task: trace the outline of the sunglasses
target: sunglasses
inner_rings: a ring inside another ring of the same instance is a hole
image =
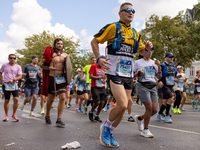
[[[16,59],[15,57],[9,57],[9,59],[17,60]]]
[[[121,12],[124,11],[130,13],[131,11],[134,15],[135,11],[135,10],[131,8],[129,8],[121,10]]]

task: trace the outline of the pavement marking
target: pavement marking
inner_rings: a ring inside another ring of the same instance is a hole
[[[196,132],[195,132],[184,130],[177,129],[164,127],[152,125],[149,124],[149,126],[156,128],[164,129],[174,131],[185,133],[193,134],[200,135],[200,133]],[[127,123],[131,124],[135,124],[136,126],[136,123],[134,122],[130,122],[123,120],[121,121]]]
[[[28,115],[23,113],[21,116],[22,118],[26,118],[31,119],[42,121],[43,120],[35,117],[31,117]]]
[[[78,111],[74,110],[75,111],[63,109],[63,111],[72,113],[76,113]],[[55,110],[57,110],[57,108],[52,108]]]
[[[25,110],[18,109],[18,110],[28,113],[30,113],[30,110],[27,110],[23,109]],[[37,114],[34,113],[35,117],[40,117],[44,115],[39,114],[35,113]]]

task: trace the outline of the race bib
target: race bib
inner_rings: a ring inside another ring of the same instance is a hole
[[[2,91],[2,86],[0,86],[0,91]]]
[[[174,85],[175,81],[175,77],[173,76],[167,76],[166,79],[166,84],[169,85]]]
[[[59,84],[67,82],[66,81],[65,77],[63,76],[56,76],[55,78],[56,84]]]
[[[132,71],[132,62],[128,60],[118,59],[117,64],[116,74],[119,76],[130,77],[131,77]]]
[[[74,88],[73,87],[73,85],[69,85],[70,89]]]
[[[183,88],[184,85],[182,84],[185,82],[179,82],[178,85],[179,88]]]
[[[5,90],[8,91],[14,91],[18,89],[18,88],[16,83],[11,83],[7,82],[5,85]]]
[[[37,78],[37,71],[29,71],[29,73],[35,75],[32,77],[28,77],[31,78]]]
[[[197,92],[200,92],[200,86],[197,86]]]
[[[145,66],[144,68],[143,66],[144,74],[144,79],[154,79],[156,75],[156,70],[154,66]]]
[[[96,87],[104,87],[105,85],[106,84],[102,83],[102,79],[98,79],[97,81],[96,79]]]
[[[83,85],[79,85],[78,87],[78,91],[82,91],[81,92],[84,90],[84,86]]]
[[[91,84],[87,84],[87,90],[91,90]]]

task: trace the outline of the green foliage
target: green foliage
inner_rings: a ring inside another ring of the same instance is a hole
[[[197,50],[190,47],[191,43],[190,42],[191,36],[188,32],[188,28],[183,20],[183,11],[180,11],[173,19],[169,16],[163,16],[160,20],[157,15],[152,15],[146,23],[146,27],[145,29],[141,31],[142,39],[148,40],[152,42],[155,47],[155,51],[153,54],[152,58],[156,58],[163,62],[165,61],[165,57],[164,57],[166,52],[172,52],[175,56],[175,57],[174,61],[176,65],[181,65],[187,67],[191,65],[193,60],[196,58]]]
[[[94,53],[89,52],[89,50],[78,50],[79,43],[80,41],[79,40],[75,42],[74,43],[73,37],[67,38],[62,35],[57,35],[53,34],[48,31],[44,31],[40,34],[33,34],[32,36],[25,38],[25,43],[24,41],[25,48],[16,50],[17,59],[17,63],[23,67],[27,64],[31,63],[31,59],[33,55],[37,55],[39,60],[40,61],[43,56],[43,53],[46,47],[49,46],[53,47],[54,40],[59,37],[63,39],[63,44],[64,46],[63,51],[68,54],[71,60],[73,69],[73,73],[75,74],[77,68],[82,67],[86,64],[89,64],[89,57]]]

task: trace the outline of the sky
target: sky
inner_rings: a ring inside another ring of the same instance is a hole
[[[79,49],[88,49],[92,51],[90,44],[94,34],[95,34],[103,27],[107,24],[115,22],[119,20],[118,13],[120,5],[125,2],[129,2],[133,4],[135,11],[134,19],[131,25],[133,27],[139,31],[145,28],[145,18],[147,19],[154,14],[160,17],[167,15],[173,17],[177,15],[179,11],[183,10],[184,12],[187,8],[192,9],[198,2],[198,0],[55,0],[0,0],[0,66],[3,64],[8,62],[8,55],[15,52],[16,49],[20,49],[24,47],[23,43],[25,38],[30,36],[33,34],[39,34],[48,29],[51,33],[55,33],[57,35],[63,34],[65,37],[69,37],[73,36],[75,40],[79,39],[81,41]],[[100,54],[105,54],[106,43],[100,45]]]

